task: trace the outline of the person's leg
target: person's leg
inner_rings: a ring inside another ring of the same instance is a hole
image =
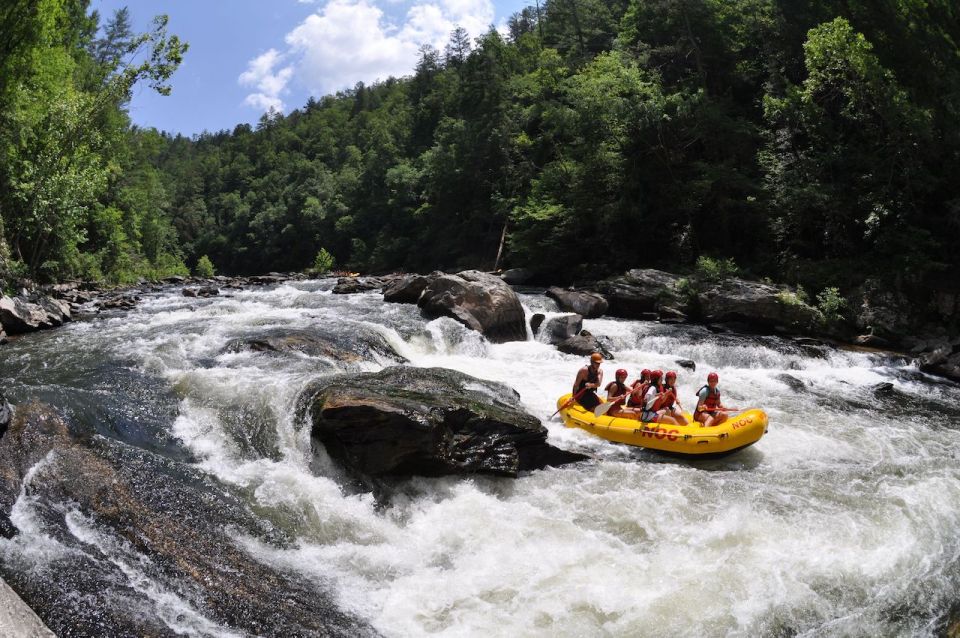
[[[724,412],[718,412],[714,418],[714,425],[719,425],[727,420],[727,414]]]

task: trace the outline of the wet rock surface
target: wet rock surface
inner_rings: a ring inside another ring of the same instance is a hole
[[[615,358],[612,352],[602,340],[586,331],[583,331],[578,335],[567,339],[557,344],[557,349],[563,353],[582,356],[588,356],[594,352],[598,352],[604,355],[605,359],[612,360]]]
[[[319,327],[309,330],[275,330],[266,334],[232,339],[224,348],[224,352],[239,352],[245,350],[264,352],[295,354],[328,358],[343,362],[352,363],[375,359],[375,355],[395,362],[406,362],[405,358],[396,352],[379,333],[354,327],[349,331],[338,331],[328,328]]]
[[[335,294],[352,294],[376,290],[380,290],[398,279],[398,275],[389,275],[387,276],[367,276],[345,277],[339,278],[332,292]]]
[[[546,296],[555,300],[562,311],[575,313],[589,319],[599,317],[605,314],[609,307],[608,301],[598,293],[578,290],[568,290],[557,287],[551,287],[546,292]]]
[[[305,392],[303,401],[313,423],[313,436],[324,445],[331,456],[352,472],[362,477],[465,474],[477,473],[516,477],[520,472],[579,461],[587,457],[556,448],[546,443],[547,431],[540,421],[520,408],[519,395],[505,385],[480,379],[448,369],[395,366],[379,372],[341,375],[319,382]]]
[[[947,378],[960,383],[960,336],[950,339],[944,338],[924,343],[917,359],[917,366],[924,372]]]
[[[552,318],[543,325],[542,329],[550,344],[557,345],[579,335],[582,329],[583,321],[584,317],[578,314],[572,314]]]
[[[2,392],[0,392],[0,439],[4,435],[13,417],[13,408],[4,396]]]
[[[474,270],[452,274],[442,274],[432,278],[419,297],[417,304],[427,316],[448,316],[472,329],[482,333],[489,340],[496,343],[525,340],[527,336],[524,310],[515,292],[497,276]]]
[[[13,559],[0,563],[4,578],[57,635],[69,636],[170,636],[180,633],[236,632],[266,636],[367,636],[376,634],[369,626],[339,609],[326,589],[304,578],[272,569],[248,554],[235,539],[248,536],[279,547],[291,542],[282,533],[258,520],[232,490],[189,466],[108,439],[73,436],[64,418],[51,408],[38,404],[21,405],[6,435],[0,441],[0,519],[15,533],[19,515],[11,509],[20,497],[24,482],[29,480],[31,535],[44,534],[49,555],[42,570],[33,570]],[[143,613],[159,598],[166,600],[167,616]],[[117,561],[102,561],[101,549],[108,549]]]

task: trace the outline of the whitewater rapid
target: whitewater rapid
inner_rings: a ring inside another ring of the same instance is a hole
[[[449,319],[425,320],[414,305],[384,304],[379,294],[333,295],[331,279],[252,289],[213,299],[184,298],[175,290],[148,296],[134,311],[81,322],[6,347],[0,377],[12,396],[77,396],[58,389],[101,391],[90,371],[112,366],[157,380],[173,396],[171,407],[150,396],[130,396],[130,410],[142,409],[142,446],[176,455],[245,494],[253,511],[296,539],[294,546],[281,549],[259,538],[234,533],[236,543],[276,570],[291,570],[334,590],[340,606],[361,616],[386,636],[507,636],[932,635],[941,630],[960,598],[960,456],[959,388],[923,376],[900,356],[827,349],[818,357],[782,338],[714,335],[702,328],[602,318],[583,322],[585,328],[606,338],[617,359],[604,365],[608,378],[621,366],[634,377],[642,367],[679,370],[680,398],[689,408],[708,371],[717,370],[727,404],[767,410],[770,431],[757,445],[721,460],[677,461],[640,449],[614,445],[549,419],[558,396],[568,391],[581,361],[535,339],[495,345]],[[306,329],[318,325],[375,335],[415,366],[443,366],[516,388],[526,409],[546,423],[551,444],[591,455],[591,462],[530,473],[515,480],[489,477],[410,479],[386,505],[355,489],[311,440],[309,425],[296,417],[299,392],[318,377],[342,371],[375,371],[396,361],[376,354],[348,363],[307,356],[223,351],[229,340],[281,329]],[[198,635],[238,635],[210,622],[131,568],[131,587],[144,593],[146,606],[176,632]],[[94,539],[91,524],[80,514],[73,517],[77,536],[100,544],[106,560],[133,561],[105,539]],[[0,559],[30,561],[31,539],[0,540]],[[558,313],[553,301],[532,292],[521,297],[528,312]],[[874,397],[872,387],[889,382],[904,400],[892,405]],[[27,495],[17,510],[23,521],[31,521]],[[696,373],[677,368],[676,359],[693,359]],[[77,417],[96,420],[96,411],[76,406]]]

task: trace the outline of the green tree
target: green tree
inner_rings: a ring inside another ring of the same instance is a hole
[[[214,276],[216,274],[216,270],[210,258],[206,255],[202,255],[198,260],[194,270],[194,274],[199,277],[209,278]]]

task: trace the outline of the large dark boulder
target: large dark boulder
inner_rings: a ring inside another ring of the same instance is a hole
[[[606,313],[609,307],[607,300],[601,295],[593,292],[578,290],[568,290],[557,287],[551,287],[545,292],[546,296],[555,300],[562,311],[575,313],[587,318],[594,318],[599,317]]]
[[[492,342],[501,342],[525,340],[527,336],[524,311],[519,299],[512,289],[497,276],[474,270],[469,270],[454,274],[443,274],[433,277],[422,293],[417,302],[422,311],[429,316],[448,316],[481,333]]]
[[[383,289],[384,301],[392,303],[417,303],[423,291],[434,277],[443,273],[434,273],[430,275],[421,275],[417,274],[407,275],[397,279],[388,285]]]
[[[677,289],[682,278],[676,275],[655,269],[633,269],[622,275],[613,277],[597,283],[595,287],[609,303],[607,315],[635,319],[649,319],[652,312],[654,317],[661,307],[670,307],[674,312],[688,313],[687,302]]]
[[[558,449],[546,443],[547,431],[540,421],[521,409],[518,394],[506,385],[478,379],[460,372],[439,368],[418,368],[398,366],[387,368],[380,372],[339,375],[319,382],[304,393],[313,426],[312,435],[325,445],[329,455],[362,478],[419,475],[430,476],[479,473],[515,477],[523,471],[575,462],[584,459],[582,455]]]
[[[553,345],[559,344],[580,334],[583,322],[583,317],[578,314],[570,314],[554,317],[545,322],[542,328],[544,334],[548,342]]]
[[[732,278],[712,286],[700,294],[699,301],[703,320],[710,323],[730,323],[741,322],[758,329],[769,330],[778,328],[796,332],[808,332],[817,325],[822,317],[816,309],[800,300],[795,293],[787,289],[764,283]]]
[[[156,602],[155,592],[176,592],[176,602],[186,613],[193,609],[214,627],[217,634],[268,636],[371,636],[377,633],[363,622],[338,607],[334,593],[317,582],[257,559],[240,539],[249,539],[268,548],[293,547],[294,538],[254,514],[241,491],[220,483],[195,467],[108,438],[73,436],[64,418],[52,408],[37,404],[21,404],[0,444],[0,530],[9,535],[20,533],[42,534],[51,547],[58,547],[55,560],[45,560],[39,571],[32,560],[18,560],[16,548],[10,548],[3,563],[3,577],[56,635],[65,636],[169,636],[175,633],[162,615],[167,606]],[[17,530],[10,513],[29,479],[31,529]],[[188,617],[182,626],[195,628]]]
[[[357,326],[351,326],[341,330],[336,330],[331,327],[317,327],[305,330],[273,330],[266,333],[233,339],[224,348],[224,352],[240,352],[245,350],[285,354],[298,354],[348,363],[357,363],[363,361],[382,361],[403,362],[407,360],[395,351],[381,334],[371,329],[367,329]]]
[[[951,340],[943,339],[935,343],[932,349],[921,353],[917,360],[917,365],[921,371],[960,382],[960,338],[955,338]]]

